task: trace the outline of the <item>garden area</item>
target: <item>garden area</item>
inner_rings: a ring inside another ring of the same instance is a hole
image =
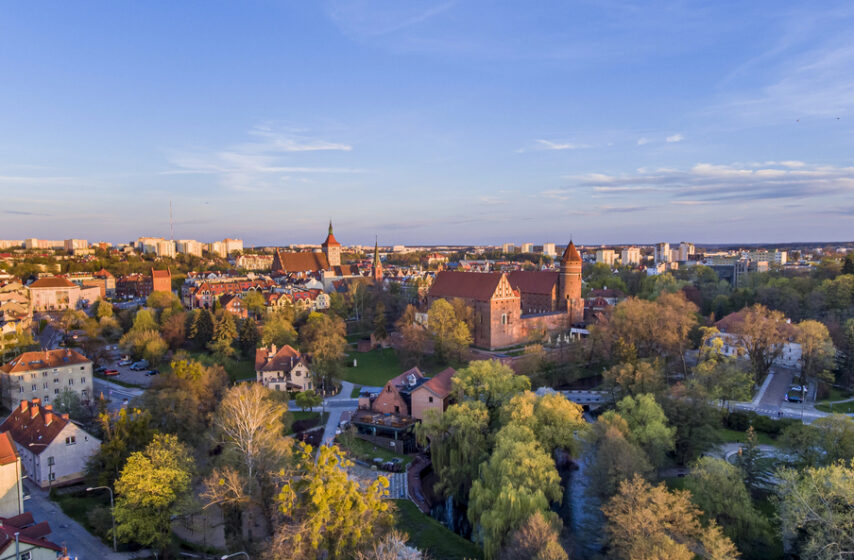
[[[421,512],[414,503],[408,500],[393,500],[397,507],[394,516],[396,529],[408,535],[408,544],[428,553],[431,558],[457,560],[482,558],[482,552],[479,546],[449,530],[431,517]]]
[[[386,461],[401,460],[404,470],[413,460],[415,456],[398,454],[383,448],[377,446],[372,443],[357,437],[349,430],[338,436],[335,442],[353,458],[371,464],[374,458],[381,458]]]

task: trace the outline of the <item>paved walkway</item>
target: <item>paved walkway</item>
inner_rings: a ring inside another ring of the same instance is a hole
[[[25,484],[30,496],[24,503],[25,510],[32,513],[36,522],[48,521],[52,532],[47,537],[50,541],[67,548],[69,557],[81,560],[99,559],[112,560],[125,560],[144,557],[148,555],[147,551],[142,551],[135,553],[115,553],[99,539],[91,534],[81,525],[64,513],[60,507],[48,498],[48,492],[39,488],[25,478]]]

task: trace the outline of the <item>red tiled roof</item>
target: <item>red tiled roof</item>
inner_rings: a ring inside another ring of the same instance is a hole
[[[96,272],[92,275],[95,277],[112,278],[113,276],[110,272],[103,268],[97,272]]]
[[[0,371],[10,374],[50,368],[78,364],[89,363],[90,360],[75,350],[71,349],[56,349],[42,351],[26,352],[0,367]]]
[[[268,356],[272,348],[260,348],[256,349],[255,365],[255,371],[290,371],[291,368],[302,360],[301,352],[288,345],[281,347],[268,361]]]
[[[167,279],[171,278],[171,272],[169,269],[165,270],[158,270],[152,269],[151,274],[152,278],[163,278]]]
[[[561,262],[581,262],[582,260],[577,250],[572,241],[571,240],[566,248],[561,260]]]
[[[508,273],[508,279],[513,289],[524,293],[547,294],[551,294],[558,282],[559,277],[559,273],[555,271],[512,271]]]
[[[454,369],[449,367],[428,380],[416,389],[426,388],[441,398],[444,398],[450,394],[452,389],[452,384],[451,380],[456,372]]]
[[[401,385],[405,385],[407,376],[411,374],[415,375],[416,380],[423,378],[424,376],[420,369],[416,366],[402,373],[388,381],[387,384],[391,384],[391,385],[396,387]]]
[[[51,408],[46,408],[39,404],[39,399],[34,399],[33,402],[25,401],[15,408],[12,412],[0,426],[0,431],[8,432],[14,441],[21,447],[27,447],[35,454],[40,454],[46,449],[47,445],[37,445],[29,447],[30,443],[50,444],[69,422],[67,415],[61,415],[53,412]]]
[[[0,435],[0,465],[7,465],[16,462],[18,458],[17,452],[13,440],[8,432],[2,432]]]
[[[495,292],[502,277],[502,273],[485,273],[450,271],[441,271],[436,276],[429,293],[430,297],[441,298],[452,298],[456,297],[475,300],[488,301]]]
[[[49,525],[46,521],[35,524],[31,513],[26,512],[23,514],[8,518],[0,518],[0,553],[4,553],[8,549],[15,546],[16,534],[19,542],[34,546],[45,548],[61,553],[63,549],[53,542],[44,539],[45,536],[51,533]]]
[[[328,261],[325,254],[312,252],[281,252],[276,250],[274,261],[271,270],[275,272],[288,273],[315,272],[329,269]]]
[[[67,279],[60,277],[48,277],[39,279],[29,285],[29,289],[38,288],[73,288],[78,286]]]

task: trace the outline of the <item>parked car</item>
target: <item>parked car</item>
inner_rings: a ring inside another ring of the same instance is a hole
[[[95,371],[98,373],[102,373],[106,371],[108,369],[104,366],[99,366]]]
[[[786,395],[786,399],[788,402],[801,403],[805,398],[806,388],[799,385],[792,385]]]
[[[122,366],[127,366],[132,364],[133,362],[129,360],[128,360],[123,359],[118,362],[117,361],[117,365]]]
[[[106,376],[115,376],[119,375],[119,371],[114,369],[107,369],[102,373]]]
[[[136,371],[140,371],[144,370],[149,367],[149,363],[145,360],[140,360],[140,361],[133,363],[130,367],[130,369]]]
[[[151,376],[156,375],[160,373],[159,370],[156,369],[152,369],[145,372],[146,377],[147,376]]]

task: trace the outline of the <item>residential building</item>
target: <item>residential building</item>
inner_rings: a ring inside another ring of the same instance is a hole
[[[281,391],[305,391],[313,388],[312,374],[305,359],[299,351],[286,344],[278,350],[275,344],[266,348],[262,347],[256,350],[255,367],[257,382],[272,390]]]
[[[640,264],[641,260],[641,253],[639,248],[635,247],[624,248],[621,252],[621,263],[625,266],[635,266]]]
[[[91,303],[100,298],[100,290],[97,286],[83,288],[62,277],[46,277],[39,279],[27,286],[30,294],[30,299],[33,311],[52,311],[68,309],[74,309],[86,302]]]
[[[226,238],[222,242],[227,256],[235,252],[243,252],[244,248],[243,240],[237,239]]]
[[[5,408],[12,409],[19,401],[36,398],[47,404],[56,398],[65,389],[77,393],[82,403],[88,403],[93,394],[92,361],[73,349],[56,349],[23,353],[8,363],[0,366],[0,399]]]
[[[234,265],[239,269],[261,271],[267,271],[271,270],[274,258],[274,255],[245,254],[241,254],[234,259]]]
[[[140,237],[137,241],[135,246],[138,251],[148,254],[151,253],[161,257],[175,258],[176,253],[175,242],[160,237],[156,238],[152,237]]]
[[[764,250],[758,250],[756,251],[751,251],[745,254],[746,257],[755,262],[766,262],[770,264],[781,266],[787,264],[787,251],[776,251],[771,252]]]
[[[596,263],[600,263],[605,264],[612,268],[616,260],[616,254],[614,250],[610,249],[600,249],[596,251],[595,256]]]
[[[22,471],[21,460],[13,440],[8,432],[0,432],[0,518],[7,518],[16,516],[24,513]]]
[[[0,517],[0,560],[66,560],[68,556],[61,556],[65,549],[45,538],[52,532],[47,521],[36,523],[31,512],[26,512],[19,515],[8,517]]]
[[[680,242],[678,256],[678,261],[683,262],[688,261],[691,255],[694,255],[696,251],[694,244],[682,241],[684,242]]]
[[[414,388],[410,393],[411,411],[411,415],[417,419],[423,421],[425,415],[428,410],[434,410],[440,413],[444,412],[450,404],[452,392],[452,386],[451,379],[456,373],[453,368],[448,368],[433,377],[428,379]]]
[[[159,270],[151,269],[152,292],[165,292],[170,293],[172,292],[171,279],[171,269],[167,268],[166,270]]]
[[[656,243],[654,251],[654,261],[656,264],[663,263],[671,261],[670,243],[664,242],[662,243]]]
[[[533,253],[534,247],[533,243],[522,243],[521,246],[521,253]]]
[[[48,403],[43,406],[39,398],[29,400],[22,400],[0,426],[0,431],[9,432],[16,445],[25,472],[31,481],[43,488],[54,485],[71,483],[83,480],[88,459],[100,449],[101,441],[70,420],[68,414],[56,414]]]
[[[76,251],[89,249],[89,245],[87,240],[79,239],[68,239],[64,241],[64,249],[70,253],[75,253]]]
[[[46,249],[50,250],[59,249],[64,249],[65,244],[64,241],[58,240],[42,240],[34,238],[29,238],[24,241],[24,249]]]
[[[175,242],[177,253],[193,256],[200,257],[202,256],[204,244],[195,240],[179,240]]]
[[[232,294],[222,296],[219,300],[220,304],[224,310],[230,313],[237,318],[244,319],[248,317],[248,311],[244,304],[242,299],[238,295]]]
[[[215,256],[222,258],[227,258],[227,252],[224,244],[219,241],[208,243],[207,248],[208,252]]]
[[[19,248],[24,246],[24,240],[0,240],[0,249]]]
[[[514,243],[504,243],[501,248],[502,252],[502,253],[509,254],[515,253],[517,249]]]
[[[557,253],[556,252],[555,244],[553,243],[544,243],[543,245],[543,249],[542,251],[544,255],[555,257]]]

